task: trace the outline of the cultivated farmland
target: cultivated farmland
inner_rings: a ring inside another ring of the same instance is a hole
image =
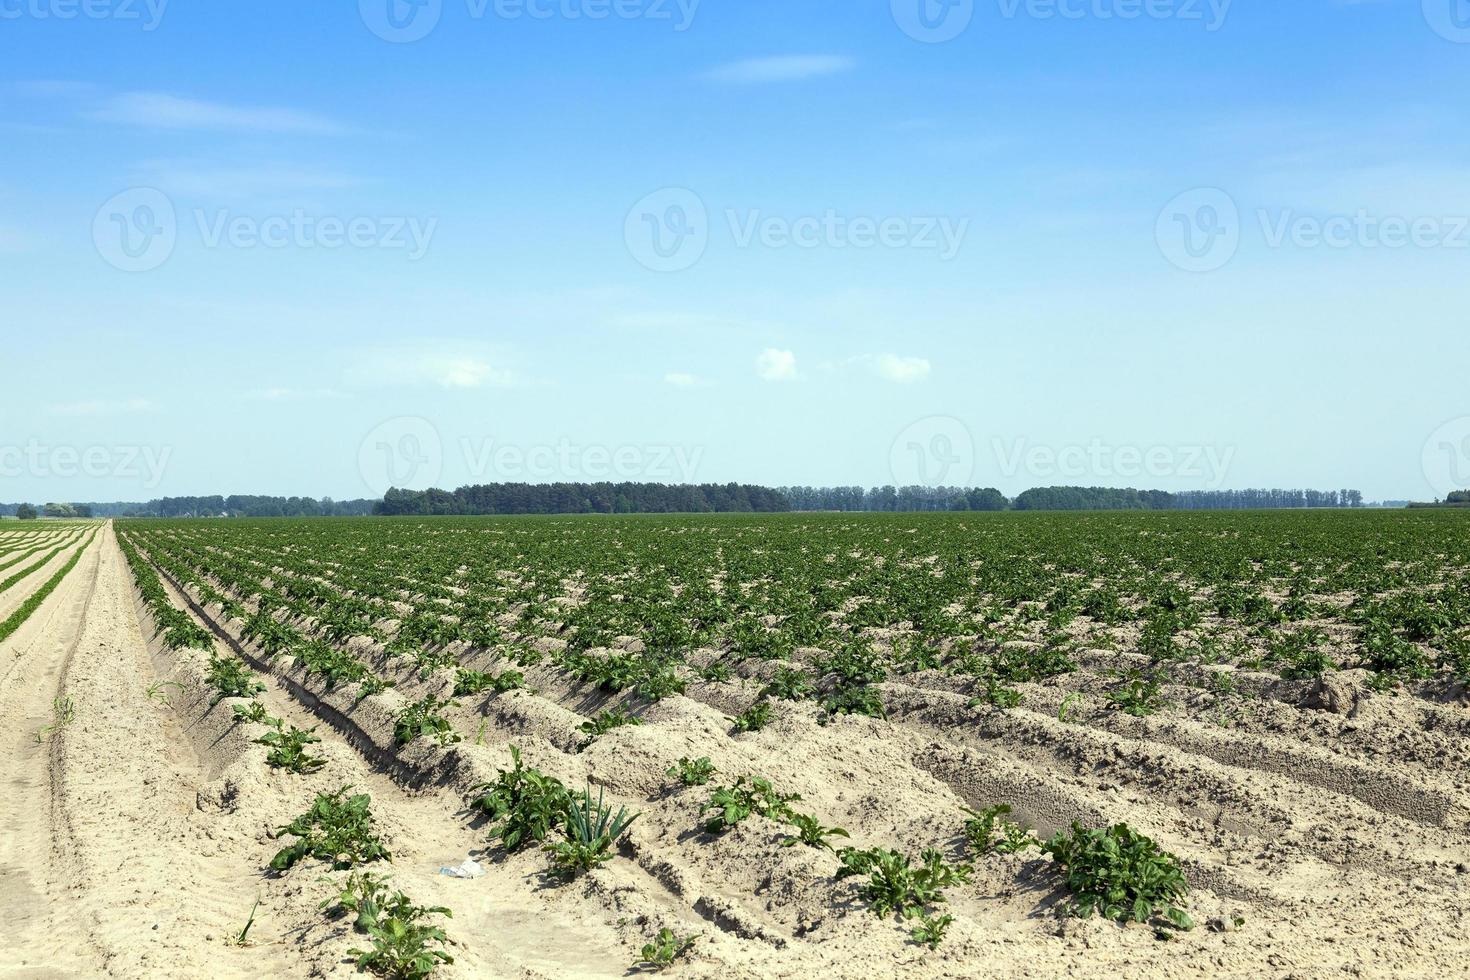
[[[7,773],[0,885],[0,963],[115,975],[347,975],[357,966],[391,976],[625,976],[631,968],[692,976],[1219,976],[1460,975],[1470,970],[1464,935],[1470,900],[1470,519],[1454,511],[1193,514],[935,515],[131,522],[0,528],[0,622],[19,620],[0,640]],[[484,877],[446,876],[471,857]]]

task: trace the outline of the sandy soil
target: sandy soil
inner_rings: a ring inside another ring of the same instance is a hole
[[[328,766],[305,777],[269,770],[255,738],[265,729],[234,721],[229,700],[213,706],[204,679],[205,653],[169,654],[156,642],[109,524],[62,586],[0,651],[0,743],[7,783],[0,806],[0,976],[350,976],[353,934],[317,908],[341,876],[301,867],[279,877],[264,870],[279,845],[267,833],[303,811],[316,793],[348,784],[371,794],[396,884],[420,903],[452,907],[453,977],[610,977],[627,975],[638,948],[663,926],[702,938],[675,975],[709,977],[1210,977],[1467,976],[1470,714],[1464,706],[1369,695],[1351,674],[1333,676],[1327,688],[1244,676],[1253,693],[1229,727],[1210,723],[1198,709],[1133,720],[1084,701],[1058,721],[1062,689],[1026,684],[1026,708],[1002,712],[970,708],[937,674],[883,687],[891,719],[840,718],[821,726],[814,705],[782,702],[766,731],[732,736],[727,718],[756,701],[758,677],[700,685],[641,711],[644,725],[616,729],[580,752],[582,721],[613,703],[546,668],[525,671],[532,691],[460,700],[450,715],[465,741],[442,748],[423,740],[397,751],[391,723],[405,702],[452,686],[452,671],[422,677],[360,640],[353,645],[399,688],[359,701],[355,687],[329,691],[285,657],[269,664],[230,621],[170,583],[173,598],[260,672],[268,713],[317,732]],[[1030,853],[981,859],[971,885],[950,890],[954,927],[937,952],[913,944],[904,925],[871,915],[825,851],[781,845],[785,828],[755,816],[719,839],[698,831],[707,789],[674,787],[663,771],[681,756],[709,756],[725,778],[758,774],[803,797],[801,809],[849,830],[856,846],[938,847],[957,857],[965,810],[1003,801],[1044,834],[1077,819],[1096,825],[1125,819],[1185,860],[1199,928],[1162,943],[1146,928],[1061,918],[1049,860]],[[541,854],[486,854],[486,832],[464,809],[468,788],[510,765],[510,744],[522,747],[527,762],[578,787],[587,779],[641,814],[617,860],[570,885],[547,880]],[[487,877],[461,882],[436,872],[473,854],[489,866]],[[33,733],[56,720],[55,699],[70,699],[74,719],[37,741]],[[260,900],[247,946],[230,942]],[[1186,708],[1200,693],[1186,687],[1168,694]]]

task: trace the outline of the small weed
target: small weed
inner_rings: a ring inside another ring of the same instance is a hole
[[[292,726],[288,732],[279,729],[269,732],[256,740],[258,744],[267,746],[270,750],[267,754],[267,763],[274,768],[282,768],[297,774],[307,773],[326,765],[326,760],[322,757],[311,755],[305,751],[307,745],[321,742],[314,734],[315,729],[305,730]]]
[[[1012,811],[1008,804],[989,806],[965,822],[964,833],[974,855],[981,856],[993,852],[1005,854],[1017,853],[1037,843],[1027,827],[1007,818]]]
[[[746,711],[730,720],[736,733],[747,733],[761,731],[772,720],[773,712],[770,703],[764,700],[758,702]]]
[[[617,708],[602,712],[580,726],[581,731],[587,734],[588,738],[583,742],[581,748],[584,749],[591,745],[597,738],[619,727],[643,725],[642,720],[629,714],[625,709]]]
[[[783,667],[778,669],[772,679],[760,690],[761,697],[774,697],[793,701],[805,699],[816,692],[815,684],[810,674],[797,668]]]
[[[1059,722],[1066,723],[1073,707],[1084,704],[1086,699],[1084,695],[1079,692],[1074,692],[1064,697],[1059,708],[1058,717]]]
[[[1161,696],[1162,683],[1157,674],[1147,674],[1134,670],[1122,675],[1120,684],[1107,692],[1109,707],[1134,717],[1142,718],[1155,713],[1167,704]]]
[[[800,795],[777,793],[770,782],[761,778],[740,776],[734,785],[717,787],[713,792],[709,801],[701,807],[701,814],[712,809],[717,812],[704,823],[705,832],[717,834],[734,826],[753,814],[788,823],[794,815],[789,803],[800,801]]]
[[[685,956],[697,941],[698,936],[679,937],[672,930],[662,927],[652,942],[642,947],[640,960],[634,964],[634,968],[649,968],[655,970],[661,970],[670,966],[677,960]]]
[[[253,701],[246,705],[233,705],[233,714],[236,721],[260,724],[279,729],[283,724],[282,720],[269,715],[265,705],[258,701]]]
[[[257,898],[254,904],[246,922],[243,927],[232,939],[232,944],[238,947],[244,947],[249,945],[249,941],[248,936],[254,924],[261,899]]]
[[[450,722],[437,712],[452,702],[427,695],[421,700],[408,705],[399,716],[395,723],[395,741],[401,746],[409,744],[420,737],[433,737],[440,746],[460,741],[462,737],[454,731]]]
[[[53,723],[34,732],[33,737],[36,744],[41,744],[57,731],[68,726],[74,721],[76,712],[73,699],[58,697],[53,700]]]
[[[175,681],[164,681],[152,685],[146,689],[146,695],[149,699],[158,703],[165,707],[172,707],[172,701],[167,689],[172,688],[183,691],[185,686]]]
[[[708,757],[702,757],[692,760],[687,757],[683,757],[666,771],[667,776],[678,779],[682,785],[689,787],[706,785],[713,777],[717,771]]]
[[[919,925],[910,932],[913,942],[928,946],[931,950],[937,949],[953,920],[953,916],[948,914],[936,917],[924,913],[919,919]]]
[[[216,704],[227,698],[255,698],[266,690],[265,685],[257,680],[247,665],[236,656],[216,656],[211,659],[206,680],[215,691],[211,704]]]
[[[457,674],[456,684],[453,692],[455,696],[477,695],[487,691],[501,693],[525,687],[525,677],[520,671],[505,671],[497,675],[465,669],[460,669]]]
[[[792,813],[786,822],[797,829],[798,834],[783,841],[783,845],[788,847],[803,844],[807,846],[829,850],[834,850],[829,838],[841,837],[845,839],[851,836],[845,829],[838,827],[825,827],[814,816]]]

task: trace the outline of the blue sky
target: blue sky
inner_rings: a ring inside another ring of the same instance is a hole
[[[1093,483],[1174,489],[1261,486],[1358,487],[1370,498],[1426,497],[1470,480],[1466,77],[1470,75],[1470,4],[1460,0],[1031,0],[739,0],[391,0],[343,4],[0,0],[0,261],[5,353],[0,359],[0,499],[126,499],[226,491],[363,497],[400,483],[599,478],[831,484],[975,483],[1014,492],[1039,483]]]

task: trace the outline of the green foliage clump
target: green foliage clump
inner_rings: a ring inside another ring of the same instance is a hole
[[[580,730],[588,736],[580,748],[586,749],[599,737],[618,728],[628,726],[639,726],[643,724],[642,720],[630,714],[624,708],[614,708],[602,712],[580,725]]]
[[[569,793],[559,780],[524,766],[519,748],[511,746],[513,769],[499,771],[496,781],[475,786],[472,791],[476,795],[470,807],[487,815],[491,822],[491,839],[498,839],[507,852],[514,853],[524,846],[543,842],[552,830],[562,823],[569,801]]]
[[[391,860],[390,854],[374,832],[370,797],[364,793],[347,797],[348,786],[331,793],[318,794],[311,808],[287,825],[277,830],[273,836],[278,838],[287,834],[295,836],[298,840],[276,853],[269,865],[274,870],[282,873],[309,856],[331,863],[335,870],[346,870],[357,865],[379,860]]]
[[[736,733],[748,733],[761,731],[772,720],[773,714],[772,708],[769,702],[763,700],[758,702],[746,711],[731,719],[732,726]]]
[[[698,936],[679,937],[670,928],[661,928],[652,942],[644,945],[641,950],[640,959],[634,964],[635,968],[646,968],[656,970],[663,970],[670,966],[677,960],[685,956],[697,941]]]
[[[522,688],[526,685],[522,672],[510,670],[495,674],[464,669],[458,669],[454,696],[477,695],[487,691],[502,693]]]
[[[1074,897],[1068,911],[1084,919],[1095,913],[1109,919],[1147,923],[1157,918],[1165,928],[1190,929],[1195,924],[1179,905],[1189,890],[1176,857],[1162,850],[1153,840],[1120,823],[1102,830],[1086,829],[1074,821],[1069,832],[1059,832],[1040,846],[1064,873],[1065,885]]]
[[[753,814],[788,823],[793,815],[790,803],[800,801],[800,794],[779,794],[769,781],[759,777],[739,776],[734,786],[720,786],[714,790],[709,801],[701,807],[701,813],[713,810],[714,814],[704,822],[705,832],[717,834],[736,825]]]
[[[683,757],[675,765],[670,767],[666,773],[670,777],[678,779],[682,785],[689,787],[706,785],[713,777],[717,771],[708,756],[695,759]]]
[[[356,912],[354,928],[370,940],[370,948],[350,948],[358,972],[369,972],[393,980],[421,980],[430,976],[442,965],[453,964],[453,957],[442,947],[449,941],[443,928],[430,922],[430,916],[453,917],[448,908],[418,906],[400,891],[388,892],[381,879],[362,887],[358,894],[353,895],[351,881],[340,898],[343,907]]]
[[[257,739],[257,743],[268,747],[267,762],[272,767],[285,769],[293,773],[302,774],[313,771],[326,765],[325,758],[309,754],[306,750],[307,745],[319,743],[320,739],[314,735],[315,729],[303,730],[293,725],[288,732],[283,730],[278,719],[276,729]]]
[[[543,849],[550,855],[553,871],[564,876],[572,876],[590,870],[611,859],[613,844],[623,835],[639,814],[629,814],[626,807],[619,807],[615,814],[610,804],[605,804],[601,788],[596,803],[592,800],[589,786],[580,794],[569,796],[564,818],[565,841],[546,845]]]
[[[980,856],[994,852],[1004,854],[1019,853],[1037,842],[1026,826],[1007,818],[1012,811],[1009,805],[1000,804],[988,807],[977,813],[972,813],[964,826],[964,834],[973,854]]]
[[[266,691],[265,685],[255,679],[255,676],[244,662],[233,656],[216,656],[211,658],[206,677],[207,683],[214,688],[215,694],[211,703],[216,704],[227,698],[254,698]]]
[[[401,746],[406,745],[421,737],[433,737],[441,746],[460,741],[462,737],[453,730],[451,723],[438,712],[452,702],[427,695],[422,699],[407,705],[395,721],[394,735],[396,743]]]
[[[931,848],[922,852],[919,863],[915,864],[910,857],[894,850],[879,848],[864,850],[845,848],[837,853],[843,866],[838,878],[864,874],[868,878],[859,891],[870,904],[873,912],[881,917],[894,915],[907,920],[921,915],[930,907],[945,901],[943,889],[968,882],[974,869],[968,864],[948,864],[938,850]]]

